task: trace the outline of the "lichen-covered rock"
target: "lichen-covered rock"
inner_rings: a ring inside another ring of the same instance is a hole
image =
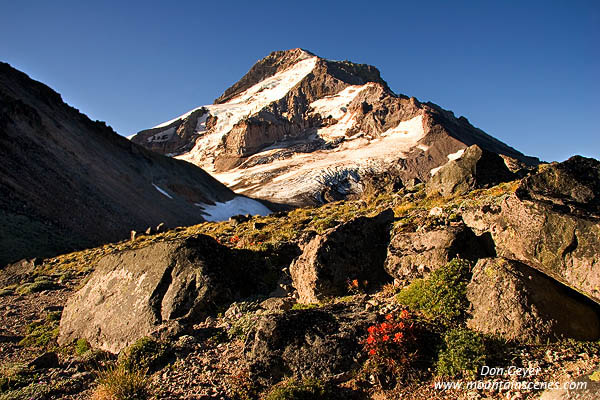
[[[253,378],[265,382],[277,382],[285,376],[325,378],[351,372],[355,368],[359,367],[358,359],[361,348],[360,342],[366,335],[368,326],[376,323],[376,314],[367,312],[358,304],[337,304],[317,309],[299,310],[264,316],[259,322],[246,346],[245,353]]]
[[[403,283],[407,283],[416,278],[426,277],[432,271],[443,266],[452,259],[457,257],[472,260],[491,255],[484,238],[479,238],[468,228],[463,223],[456,226],[442,227],[428,231],[423,230],[415,232],[398,232],[391,239],[385,264],[386,272],[396,279]]]
[[[384,264],[389,237],[390,226],[394,216],[392,210],[387,210],[372,218],[360,217],[331,229],[320,235],[316,235],[304,245],[302,254],[293,262],[290,268],[294,288],[297,290],[300,302],[307,303],[316,302],[325,297],[347,294],[348,282],[355,279],[361,282],[366,281],[372,285],[381,283],[389,278],[384,269]]]
[[[497,154],[481,149],[478,145],[473,145],[465,149],[458,159],[452,160],[440,167],[426,184],[426,190],[428,194],[439,194],[443,196],[449,196],[453,194],[463,194],[475,188],[493,185],[515,179],[516,175],[508,169],[503,158]]]
[[[545,341],[563,338],[573,338],[579,340],[597,340],[600,336],[600,327],[599,308],[590,300],[539,272],[521,263],[500,258],[486,258],[479,261],[473,271],[473,277],[467,288],[467,298],[471,304],[470,317],[467,324],[471,328],[487,334],[498,334],[509,340],[529,341],[536,339]]]
[[[185,325],[202,319],[218,305],[227,303],[241,293],[248,294],[260,288],[256,282],[259,278],[253,278],[249,270],[236,262],[229,250],[208,236],[201,235],[189,239],[155,243],[147,247],[106,256],[101,260],[86,285],[71,298],[64,309],[60,325],[59,343],[64,344],[79,338],[85,338],[94,347],[115,353],[142,337],[166,330],[171,331],[173,325]]]
[[[522,180],[520,185],[516,192],[517,196],[522,199],[533,200],[550,204],[561,207],[565,210],[573,212],[581,209],[591,213],[600,214],[600,161],[580,156],[573,156],[564,162],[541,166],[538,172]]]
[[[490,202],[467,208],[462,212],[463,221],[478,234],[489,232],[493,240],[497,255],[505,258],[522,262],[600,302],[600,224],[598,219],[592,216],[584,217],[556,210],[552,205],[535,201],[521,200],[515,195],[511,195],[497,204]]]

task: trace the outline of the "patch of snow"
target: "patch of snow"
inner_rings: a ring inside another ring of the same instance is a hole
[[[317,134],[325,140],[330,140],[339,137],[345,137],[348,130],[349,130],[355,125],[355,115],[348,112],[348,107],[361,91],[375,85],[372,83],[368,83],[364,85],[355,85],[347,87],[335,95],[325,97],[315,101],[310,104],[313,113],[320,114],[322,118],[331,117],[339,121],[335,124],[318,129]]]
[[[466,149],[461,149],[457,151],[457,152],[449,154],[447,156],[450,161],[458,159],[462,156],[465,150]]]
[[[416,146],[418,148],[422,150],[423,151],[427,151],[429,148],[429,146],[422,144],[420,144]]]
[[[155,184],[153,182],[152,184],[158,192],[159,192],[170,199],[173,199],[173,197],[168,193],[164,190]]]
[[[330,116],[338,120],[342,118],[347,113],[347,109],[350,104],[356,97],[360,93],[367,88],[375,85],[371,83],[368,83],[364,85],[355,85],[346,87],[345,89],[334,95],[325,97],[315,101],[309,105],[313,108],[313,112],[320,114],[322,118],[326,118]]]
[[[236,196],[231,200],[213,205],[209,205],[201,203],[195,203],[196,206],[201,207],[206,215],[204,218],[208,221],[223,221],[228,220],[231,216],[243,214],[259,215],[264,216],[269,214],[272,212],[267,207],[258,201],[241,196]]]
[[[132,135],[126,137],[126,139],[131,140],[135,135],[136,137],[136,134],[132,134]]]
[[[431,176],[435,175],[442,167],[443,166],[439,166],[439,167],[434,168],[430,170],[430,172]]]

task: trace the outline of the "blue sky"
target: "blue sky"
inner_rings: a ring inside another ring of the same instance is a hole
[[[302,47],[322,57],[376,65],[393,91],[416,97],[422,101],[431,101],[468,118],[476,126],[525,153],[547,160],[563,160],[574,153],[600,158],[600,130],[597,118],[600,112],[600,1],[471,1],[409,1],[305,1],[301,2],[229,1],[214,2],[196,1],[35,1],[22,0],[3,3],[0,15],[0,59],[54,88],[69,103],[94,119],[104,120],[121,134],[128,135],[163,122],[202,104],[210,103],[239,78],[258,60],[274,50]]]

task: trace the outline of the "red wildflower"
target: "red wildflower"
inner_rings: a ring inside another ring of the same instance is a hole
[[[367,339],[367,343],[371,344],[375,342],[375,338],[373,336],[369,336]]]
[[[385,335],[382,337],[382,341],[388,341],[390,339],[389,335]]]
[[[353,287],[358,287],[359,285],[359,283],[357,279],[355,279],[351,281],[352,288]]]
[[[399,332],[394,335],[394,341],[397,342],[401,341],[403,337],[403,333],[401,332]]]
[[[387,314],[385,317],[386,321],[387,319],[388,321],[393,319],[393,315],[391,314]]]
[[[383,331],[387,331],[391,330],[392,326],[390,323],[384,322],[380,325],[380,329]]]
[[[377,327],[375,326],[370,326],[368,329],[369,334],[372,334],[376,332],[377,331]]]
[[[400,314],[400,318],[405,319],[409,317],[409,312],[406,310],[402,310]]]
[[[376,354],[376,350],[374,349],[370,349],[369,352],[370,355],[374,355]]]

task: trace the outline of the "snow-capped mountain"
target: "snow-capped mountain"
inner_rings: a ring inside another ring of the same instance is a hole
[[[6,64],[0,63],[0,268],[7,263],[26,257],[42,257],[88,246],[95,246],[129,237],[130,230],[142,231],[162,223],[169,227],[194,224],[207,220],[221,220],[240,213],[265,214],[270,212],[262,203],[236,194],[196,166],[151,152],[123,138],[103,123],[94,122],[63,102],[59,94]]]
[[[450,159],[457,158],[467,146],[474,144],[518,162],[533,164],[538,160],[526,156],[474,127],[463,117],[457,117],[436,105],[393,93],[375,67],[343,61],[326,60],[301,49],[274,52],[256,63],[244,77],[210,105],[201,106],[167,122],[134,135],[131,140],[152,150],[190,162],[201,167],[231,188],[246,195],[276,202],[297,205],[316,203],[363,191],[366,177],[392,171],[404,181],[415,178],[425,181],[442,165]]]

